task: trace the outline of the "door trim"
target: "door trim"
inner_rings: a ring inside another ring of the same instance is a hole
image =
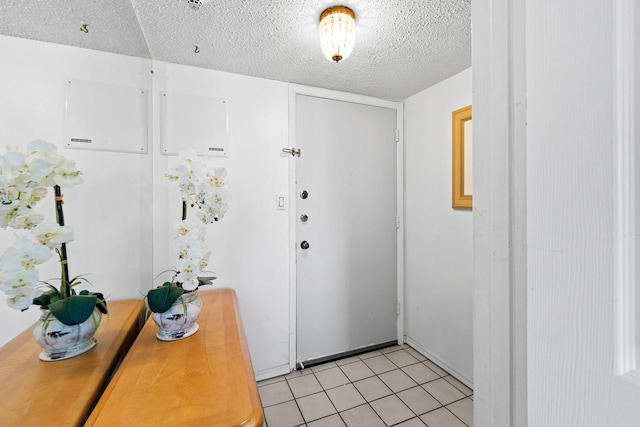
[[[481,0],[472,4],[473,84],[474,125],[473,130],[474,228],[474,335],[473,379],[474,391],[474,425],[501,427],[528,426],[527,298],[526,116],[526,17],[525,2],[518,0]]]
[[[640,213],[637,208],[638,187],[640,183],[637,161],[640,156],[636,144],[638,136],[638,119],[640,115],[635,106],[634,102],[640,80],[637,76],[640,60],[636,52],[638,41],[634,30],[640,21],[640,9],[633,0],[618,0],[614,2],[615,60],[617,67],[614,74],[615,94],[615,126],[617,151],[616,166],[617,172],[615,194],[616,236],[615,267],[616,271],[615,302],[615,369],[613,377],[613,404],[616,408],[612,418],[615,425],[625,426],[637,423],[637,403],[640,396],[640,355],[637,350],[638,342],[638,318],[640,318],[640,304],[638,300],[638,269],[636,265],[638,253],[637,236]]]
[[[397,314],[397,342],[400,344],[404,343],[404,237],[403,226],[404,222],[403,209],[404,196],[403,191],[403,168],[404,164],[403,157],[403,104],[366,96],[293,84],[289,84],[288,146],[290,148],[296,147],[296,95],[302,95],[387,108],[396,110],[397,142],[396,158],[397,162],[397,185],[396,192],[397,214],[399,218],[396,234],[397,246]],[[296,182],[296,157],[284,154],[288,157],[289,191],[289,313],[289,347],[290,359],[289,364],[290,370],[296,370],[297,342],[297,284],[296,261]]]

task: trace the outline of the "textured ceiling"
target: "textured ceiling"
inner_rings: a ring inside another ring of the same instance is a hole
[[[402,100],[469,67],[471,63],[471,23],[470,0],[214,0],[197,10],[189,8],[186,0],[0,0],[0,34],[123,54],[277,80],[362,94],[392,100]],[[326,60],[322,54],[318,39],[318,17],[325,8],[334,5],[346,5],[356,13],[356,43],[352,56],[338,64]],[[80,31],[82,24],[87,24],[88,33]],[[199,53],[194,52],[194,45],[199,45]]]

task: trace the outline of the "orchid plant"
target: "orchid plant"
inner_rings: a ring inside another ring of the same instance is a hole
[[[202,276],[209,262],[211,252],[209,251],[205,241],[205,226],[223,218],[229,207],[230,195],[225,185],[226,169],[215,167],[207,158],[198,158],[194,150],[190,149],[180,153],[178,164],[165,175],[170,184],[177,185],[182,198],[182,220],[172,228],[173,250],[177,258],[173,278],[161,286],[148,292],[147,299],[150,310],[157,313],[165,312],[183,293],[196,290],[200,285],[209,284],[216,277]],[[188,208],[194,209],[196,213],[195,218],[187,218]]]
[[[7,297],[7,303],[12,308],[23,311],[33,304],[49,310],[60,322],[70,325],[82,323],[90,317],[96,307],[103,313],[107,313],[106,303],[102,294],[83,291],[78,292],[73,288],[87,280],[81,276],[70,278],[69,274],[66,244],[74,239],[73,230],[64,224],[61,187],[71,187],[82,183],[82,172],[77,169],[75,163],[57,152],[56,146],[41,140],[35,140],[26,145],[26,151],[22,151],[17,147],[7,147],[7,152],[0,157],[0,227],[14,229],[15,241],[0,257],[0,289]],[[46,281],[40,281],[37,266],[46,262],[53,256],[52,252],[57,253],[61,266],[60,282],[58,287]],[[57,222],[44,222],[45,217],[34,211],[35,206],[47,196],[49,187],[53,187]]]

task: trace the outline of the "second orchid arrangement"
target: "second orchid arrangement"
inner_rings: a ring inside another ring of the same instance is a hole
[[[201,285],[210,283],[213,277],[204,277],[203,273],[208,265],[211,253],[205,243],[205,225],[222,220],[229,207],[230,194],[225,183],[227,169],[215,167],[208,159],[197,156],[194,150],[189,149],[180,153],[178,163],[166,176],[170,184],[176,185],[180,191],[182,202],[182,219],[172,228],[173,250],[177,258],[174,277],[170,282],[166,282],[160,287],[150,291],[147,297],[150,309],[155,312],[163,312],[186,291],[193,291]],[[196,217],[187,217],[190,210],[194,211]]]

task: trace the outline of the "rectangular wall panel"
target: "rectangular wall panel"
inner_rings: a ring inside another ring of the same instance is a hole
[[[224,157],[228,157],[228,104],[226,100],[206,96],[176,93],[161,92],[160,96],[161,114],[161,153],[167,155],[175,155],[186,148],[192,148],[200,155]]]
[[[65,86],[64,143],[66,148],[136,153],[148,153],[148,123],[147,119],[148,103],[148,91],[142,88],[75,79],[66,79]]]

